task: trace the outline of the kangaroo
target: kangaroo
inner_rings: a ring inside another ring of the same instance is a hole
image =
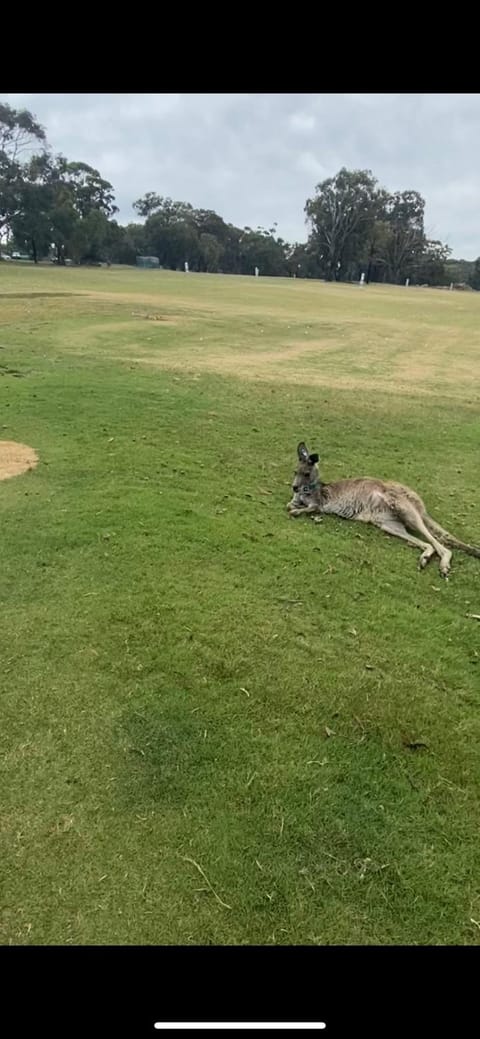
[[[443,577],[448,578],[452,553],[447,546],[461,550],[480,559],[480,548],[464,543],[445,530],[428,515],[425,505],[417,493],[408,487],[399,483],[366,477],[345,479],[330,483],[322,483],[318,467],[319,455],[310,453],[302,441],[297,447],[298,463],[292,486],[293,496],[287,507],[290,516],[311,515],[315,522],[321,522],[319,514],[330,514],[375,525],[385,532],[403,539],[411,546],[422,550],[418,566],[422,570],[436,553],[439,558],[439,569]],[[409,532],[414,531],[422,535],[424,541]]]

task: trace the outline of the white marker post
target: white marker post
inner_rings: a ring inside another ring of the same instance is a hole
[[[365,273],[362,273],[360,279],[360,283],[359,281],[360,286],[364,286],[365,284]]]
[[[406,278],[405,285],[406,289],[407,288],[409,287],[410,279],[408,278]]]
[[[259,268],[256,266],[254,270],[255,274],[255,277],[258,277],[259,275]]]
[[[187,261],[185,261],[184,266],[185,273],[189,273],[189,265]]]

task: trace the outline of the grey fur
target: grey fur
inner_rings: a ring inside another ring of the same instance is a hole
[[[321,482],[316,457],[310,454],[303,441],[297,448],[298,463],[292,487],[293,497],[286,507],[291,516],[310,515],[318,523],[321,515],[328,514],[372,524],[422,550],[419,563],[420,568],[424,568],[434,555],[438,554],[440,571],[444,578],[448,576],[452,554],[448,547],[459,549],[480,559],[480,548],[464,543],[436,523],[428,514],[422,499],[409,487],[393,481],[385,481],[368,477],[346,479],[327,484]],[[413,535],[411,531],[421,534],[424,541]]]

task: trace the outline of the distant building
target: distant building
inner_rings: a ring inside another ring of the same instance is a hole
[[[152,256],[136,256],[136,266],[141,268],[158,269],[160,265],[158,257]]]

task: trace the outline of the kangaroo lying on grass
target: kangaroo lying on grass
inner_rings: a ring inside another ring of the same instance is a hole
[[[422,550],[418,567],[423,569],[436,553],[440,560],[439,566],[442,576],[448,577],[452,553],[446,545],[459,549],[480,559],[480,548],[463,543],[436,523],[428,514],[421,498],[410,488],[399,483],[366,477],[340,480],[329,484],[322,483],[319,476],[318,464],[319,454],[310,454],[303,441],[297,447],[298,463],[292,487],[293,497],[286,507],[292,517],[313,513],[313,521],[320,522],[319,514],[329,514],[373,524],[386,532],[402,539],[412,546]],[[424,541],[408,532],[415,531],[422,535]]]

